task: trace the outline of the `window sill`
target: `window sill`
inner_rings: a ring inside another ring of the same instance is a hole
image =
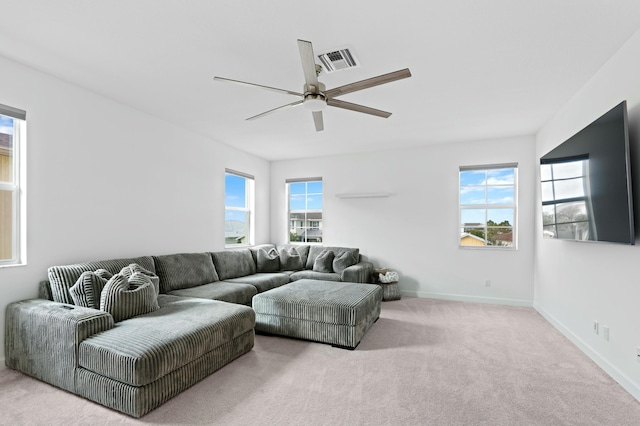
[[[506,251],[517,251],[517,247],[514,246],[510,247],[488,246],[458,246],[459,249],[466,250],[485,250]]]
[[[252,247],[254,246],[251,244],[244,244],[240,245],[225,245],[225,249],[243,248],[247,248]]]
[[[27,263],[15,263],[13,264],[0,264],[0,269],[16,267],[22,267],[27,266]]]

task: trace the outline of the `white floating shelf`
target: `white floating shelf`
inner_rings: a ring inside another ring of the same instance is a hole
[[[370,198],[387,197],[391,194],[387,192],[371,192],[369,193],[339,193],[335,195],[337,199],[338,198],[342,199],[349,198]]]

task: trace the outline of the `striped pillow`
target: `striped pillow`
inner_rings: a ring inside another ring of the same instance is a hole
[[[107,282],[101,294],[100,303],[100,310],[110,313],[116,322],[154,311],[159,309],[155,287],[150,278],[146,275],[140,272],[135,272],[128,278],[121,274],[116,274]]]
[[[120,274],[124,275],[128,280],[134,272],[139,272],[149,277],[155,288],[157,295],[160,291],[159,286],[159,277],[152,272],[149,271],[137,264],[133,263],[123,268],[120,272]]]
[[[69,290],[72,299],[75,305],[95,309],[100,309],[100,296],[105,285],[112,276],[113,275],[104,269],[99,269],[94,272],[88,271],[82,273],[74,285]]]

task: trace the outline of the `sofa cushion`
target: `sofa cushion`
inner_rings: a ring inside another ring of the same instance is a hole
[[[309,256],[310,245],[306,244],[285,244],[277,246],[278,254],[284,249],[289,250],[291,248],[295,249],[301,257],[303,267],[301,268],[303,269],[307,262],[308,254]]]
[[[356,256],[354,251],[350,250],[341,253],[335,256],[332,266],[334,272],[338,273],[342,273],[347,267],[352,266],[358,263],[358,260]]]
[[[262,249],[258,250],[257,255],[257,272],[261,273],[274,272],[279,272],[281,267],[279,254],[275,248],[272,248],[268,250]]]
[[[113,275],[104,269],[100,269],[94,272],[90,271],[83,272],[73,286],[69,290],[72,298],[75,305],[95,309],[100,309],[100,299],[102,291],[108,281]]]
[[[156,272],[160,280],[160,293],[167,293],[173,290],[183,289],[214,282],[219,280],[217,272],[209,253],[181,253],[153,257],[156,267]]]
[[[341,275],[337,273],[331,273],[317,272],[310,270],[299,271],[295,272],[290,275],[290,281],[296,281],[302,279],[309,279],[329,281],[341,281]]]
[[[357,248],[336,247],[328,246],[314,245],[310,247],[309,254],[305,265],[305,269],[313,270],[313,265],[317,256],[324,250],[329,250],[333,252],[335,256],[339,256],[341,254],[346,251],[351,251],[356,259],[360,260],[359,253],[359,249]]]
[[[218,273],[220,280],[224,280],[254,274],[256,273],[256,267],[249,249],[238,249],[236,250],[228,250],[211,253],[212,259]]]
[[[249,284],[235,283],[231,283],[224,281],[218,281],[218,282],[206,284],[186,289],[174,290],[167,294],[183,297],[194,297],[213,300],[218,300],[231,303],[235,303],[250,306],[253,296],[258,293],[255,286]]]
[[[110,313],[116,322],[154,311],[159,309],[155,287],[150,278],[144,274],[139,272],[135,272],[128,278],[121,274],[114,275],[106,284],[101,294],[100,303],[100,310]]]
[[[53,266],[48,269],[48,277],[51,289],[51,294],[54,301],[69,304],[74,304],[69,289],[75,284],[82,273],[88,271],[95,271],[99,269],[104,269],[112,274],[116,274],[123,268],[133,263],[137,264],[149,271],[155,272],[155,268],[153,258],[149,256],[142,257],[119,259],[91,262],[60,266]]]
[[[289,274],[279,273],[257,273],[252,275],[226,280],[226,282],[233,283],[239,283],[250,284],[256,288],[258,293],[272,289],[286,284],[290,282]]]
[[[186,298],[162,294],[157,297],[160,309],[148,314],[138,316],[118,323],[115,328],[93,335],[80,343],[78,353],[78,366],[101,375],[132,386],[141,386],[151,383],[207,353],[245,333],[252,332],[255,324],[255,315],[252,309],[247,306],[197,298]]]
[[[316,258],[313,265],[313,271],[317,272],[321,272],[328,273],[334,272],[332,267],[334,258],[335,256],[333,252],[329,250],[323,250]]]
[[[257,252],[262,249],[266,250],[268,252],[270,249],[275,248],[277,249],[275,245],[273,244],[267,243],[269,244],[260,244],[252,246],[248,248],[250,251],[254,262],[257,266]]]
[[[147,270],[139,265],[134,263],[129,265],[121,270],[119,273],[125,276],[126,278],[130,278],[135,272],[139,272],[143,274],[149,278],[153,284],[157,294],[159,294],[159,277],[155,274]]]
[[[288,248],[284,248],[280,249],[279,256],[280,257],[281,269],[287,271],[295,271],[303,269],[304,265],[301,256],[295,248],[292,247]]]

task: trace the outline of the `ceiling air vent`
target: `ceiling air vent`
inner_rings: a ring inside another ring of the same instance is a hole
[[[359,65],[354,56],[348,48],[333,50],[323,53],[317,55],[325,71],[329,73],[359,66]]]

